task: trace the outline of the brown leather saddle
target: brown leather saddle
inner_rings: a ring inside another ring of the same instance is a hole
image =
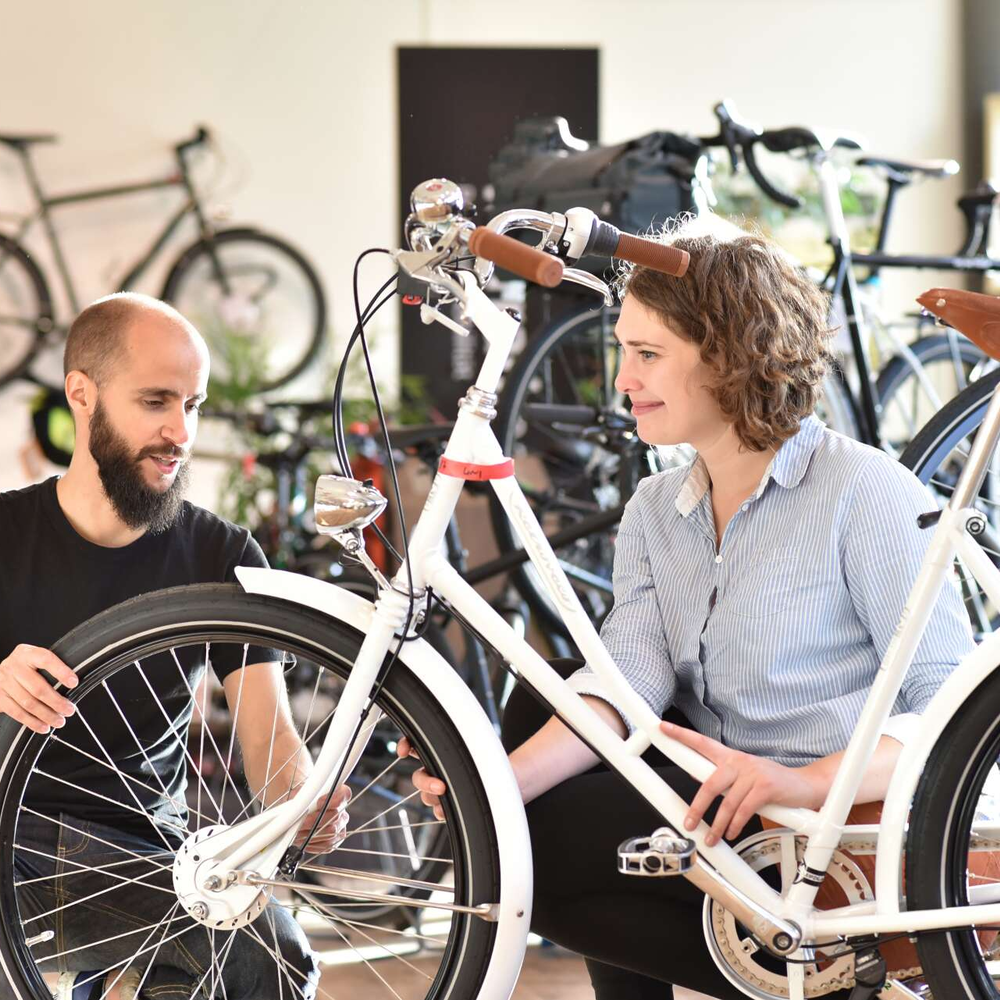
[[[945,288],[934,288],[919,296],[917,300],[926,310],[961,332],[994,359],[1000,359],[1000,297],[962,290]]]

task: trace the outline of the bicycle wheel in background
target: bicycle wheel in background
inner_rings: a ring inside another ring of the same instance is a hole
[[[504,454],[515,458],[518,478],[547,535],[623,508],[642,477],[690,461],[694,454],[688,447],[651,447],[639,439],[624,396],[613,387],[620,363],[613,331],[621,309],[614,307],[581,311],[559,319],[530,340],[505,380],[494,428]],[[617,518],[581,538],[556,548],[556,554],[593,621],[599,625],[612,606],[611,574]],[[824,384],[824,399],[816,412],[836,430],[857,436],[851,400],[844,382],[834,374]],[[530,606],[550,628],[566,632],[533,566],[526,564],[513,573],[513,579]],[[501,553],[522,547],[496,496],[491,496],[491,521]]]
[[[0,387],[22,376],[42,344],[46,333],[52,329],[53,319],[51,297],[43,275],[29,255],[13,240],[0,235]]]
[[[223,230],[190,246],[176,261],[166,279],[162,296],[195,324],[210,346],[213,378],[266,391],[285,384],[303,372],[316,356],[325,337],[326,303],[322,286],[312,266],[299,251],[277,237],[249,229]]]
[[[1000,695],[1000,673],[992,673],[957,712],[936,743],[922,775],[911,810],[906,847],[906,906],[911,910],[948,908],[968,904],[977,887],[994,887],[1000,879],[1000,861],[995,849],[996,833],[974,832],[977,823],[994,829],[1000,820],[1000,716],[995,709]],[[934,997],[994,1000],[1000,995],[1000,945],[996,929],[962,929],[922,933],[916,941],[922,969]]]
[[[964,467],[993,393],[1000,381],[1000,368],[975,381],[943,407],[906,448],[899,460],[930,488],[941,507],[950,497]],[[985,516],[988,527],[978,541],[996,564],[1000,565],[1000,455],[994,453],[990,460],[985,479],[974,504]],[[957,576],[974,631],[978,634],[992,632],[1000,622],[1000,610],[994,606],[959,559],[956,564]]]
[[[898,458],[907,445],[947,402],[995,365],[980,348],[955,331],[918,338],[907,346],[911,356],[895,354],[879,373],[877,381],[878,397],[881,405],[880,428],[885,450]]]
[[[235,586],[205,585],[158,592],[129,601],[92,619],[57,644],[54,651],[77,670],[82,683],[70,694],[78,709],[63,728],[43,737],[4,719],[0,731],[0,976],[14,1000],[49,1000],[56,972],[176,965],[199,949],[200,988],[222,992],[233,969],[264,961],[259,995],[302,997],[305,976],[278,945],[277,924],[305,935],[321,966],[320,996],[458,999],[476,994],[490,961],[497,924],[460,912],[405,931],[370,924],[350,913],[352,898],[363,910],[372,903],[351,893],[392,892],[393,885],[381,877],[400,860],[389,855],[387,869],[378,870],[378,856],[353,846],[362,833],[392,832],[403,807],[418,800],[412,789],[401,799],[415,761],[400,761],[386,745],[348,809],[367,818],[352,822],[343,844],[325,860],[350,872],[359,857],[379,881],[346,877],[336,910],[321,895],[277,885],[249,904],[266,906],[241,929],[202,927],[180,904],[171,874],[181,841],[205,826],[226,825],[260,807],[231,765],[238,755],[231,739],[219,745],[210,723],[196,728],[197,758],[178,702],[199,719],[191,683],[212,659],[264,646],[287,665],[294,682],[287,692],[304,741],[314,754],[335,706],[337,692],[357,656],[362,635],[308,609],[246,595]],[[478,904],[499,900],[499,855],[488,802],[472,754],[431,693],[405,667],[391,671],[377,703],[388,725],[411,740],[427,766],[449,784],[444,821],[418,820],[448,834],[438,860],[453,876],[435,890],[448,902]],[[188,787],[164,785],[142,764],[171,746],[188,760]],[[66,768],[52,776],[45,765],[49,753],[68,755],[109,776],[116,790],[108,797]],[[131,836],[145,839],[143,849],[98,819],[108,815],[110,798],[131,817]],[[32,803],[45,798],[41,783],[54,780],[66,791],[62,812],[35,809]],[[135,883],[145,890],[141,916],[120,933],[107,930],[113,915],[136,914]],[[212,756],[223,776],[213,790],[202,776],[203,761]],[[271,742],[265,786],[286,771]],[[358,962],[348,987],[336,977],[340,963]],[[38,831],[60,838],[58,851],[43,848]],[[99,846],[95,861],[83,849],[84,840]],[[365,806],[387,791],[389,806]],[[61,863],[55,874],[44,869],[51,859]],[[229,733],[238,727],[238,697]],[[413,822],[410,831],[416,843],[422,828]]]

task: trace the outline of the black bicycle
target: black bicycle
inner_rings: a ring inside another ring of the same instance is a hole
[[[0,135],[0,143],[19,156],[36,205],[11,235],[0,235],[0,387],[19,377],[46,384],[30,370],[37,353],[52,338],[64,334],[66,328],[57,322],[49,279],[21,240],[37,221],[41,221],[65,295],[74,315],[80,311],[80,302],[51,215],[53,209],[70,204],[175,187],[183,192],[183,201],[142,257],[111,287],[116,291],[131,289],[188,217],[192,217],[198,232],[197,240],[184,248],[171,265],[159,297],[175,305],[203,333],[212,353],[214,378],[232,381],[253,378],[254,388],[264,392],[291,381],[311,363],[324,340],[327,312],[325,296],[315,269],[300,251],[276,236],[248,227],[215,229],[192,178],[189,155],[212,141],[208,129],[200,127],[194,137],[174,145],[177,169],[165,178],[53,196],[45,194],[30,154],[34,146],[56,141],[56,135]]]
[[[832,148],[859,149],[856,139],[798,127],[761,131],[743,123],[724,102],[715,108],[721,132],[691,145],[689,175],[692,186],[704,185],[708,172],[701,161],[712,146],[727,148],[735,164],[743,163],[764,194],[787,207],[801,207],[799,199],[775,186],[757,163],[756,149],[803,156],[813,164],[825,192],[833,262],[822,283],[833,303],[833,317],[841,316],[852,346],[848,362],[832,367],[817,412],[830,427],[899,456],[922,425],[946,402],[993,364],[978,347],[952,329],[939,330],[919,312],[908,320],[917,339],[896,335],[893,357],[877,372],[870,366],[864,304],[858,285],[876,281],[879,269],[900,267],[982,272],[1000,264],[986,255],[989,215],[998,194],[987,186],[958,200],[968,229],[961,251],[953,255],[894,255],[883,252],[897,194],[917,177],[945,177],[958,168],[952,161],[912,162],[862,156],[858,165],[881,172],[888,183],[874,252],[852,253],[840,211],[839,186],[830,156]],[[641,478],[689,458],[687,450],[649,447],[639,440],[624,397],[613,387],[619,361],[613,332],[620,307],[587,303],[546,323],[529,340],[504,382],[494,429],[502,449],[518,461],[518,478],[548,534],[567,539],[556,551],[561,564],[596,622],[611,610],[614,531],[626,503]],[[522,564],[513,579],[535,613],[553,630],[562,627],[534,567]],[[492,508],[494,532],[502,552],[518,551],[520,542],[495,503]]]

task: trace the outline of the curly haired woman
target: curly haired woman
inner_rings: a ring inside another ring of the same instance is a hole
[[[630,683],[659,714],[679,710],[687,725],[662,723],[667,733],[715,762],[716,771],[701,785],[660,756],[658,772],[691,803],[685,825],[691,830],[704,815],[711,823],[710,841],[734,841],[761,828],[755,813],[766,804],[818,808],[827,794],[929,541],[916,519],[934,503],[914,476],[883,453],[830,431],[813,415],[828,363],[826,301],[776,245],[716,220],[695,219],[669,239],[692,257],[686,278],[678,281],[637,266],[621,276],[622,309],[615,331],[623,355],[615,386],[630,399],[639,437],[650,444],[691,444],[698,454],[691,464],[646,478],[626,507],[616,542],[613,607],[601,637]],[[586,956],[597,1000],[665,1000],[676,984],[726,999],[744,996],[717,970],[703,938],[701,893],[684,879],[641,879],[616,872],[616,847],[629,836],[648,835],[662,821],[650,806],[599,764],[592,751],[518,688],[505,712],[504,740],[528,810],[535,869],[534,931]],[[968,620],[956,590],[945,587],[860,790],[858,804],[880,800],[916,717],[972,644]],[[562,660],[575,690],[623,737],[632,728],[586,666]],[[429,805],[446,789],[421,770],[414,779]]]

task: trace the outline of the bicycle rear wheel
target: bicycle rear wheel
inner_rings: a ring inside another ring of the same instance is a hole
[[[29,255],[13,240],[0,235],[0,387],[24,374],[43,342],[45,334],[52,329],[53,317],[51,298],[43,275]]]
[[[393,865],[435,860],[451,874],[434,890],[435,898],[462,905],[498,902],[500,873],[496,835],[484,789],[471,752],[432,695],[406,668],[392,670],[377,703],[389,723],[411,740],[429,769],[449,783],[444,823],[406,818],[416,793],[399,794],[414,763],[398,760],[386,746],[387,761],[355,793],[353,811],[368,813],[327,860],[343,870],[333,909],[319,892],[282,886],[290,877],[278,873],[259,914],[237,930],[201,926],[181,907],[171,877],[181,842],[207,826],[227,825],[261,807],[232,765],[237,756],[233,743],[217,745],[213,718],[193,696],[200,673],[234,651],[246,665],[253,650],[273,650],[289,673],[311,678],[311,687],[296,684],[287,694],[307,747],[314,753],[335,706],[333,695],[350,671],[363,637],[342,624],[297,606],[247,595],[235,586],[203,585],[153,593],[108,610],[60,640],[54,651],[78,671],[81,682],[71,696],[78,709],[62,729],[41,737],[4,719],[0,731],[0,979],[15,1000],[49,1000],[52,975],[64,970],[114,973],[131,965],[149,984],[179,968],[204,995],[310,997],[309,975],[320,974],[319,997],[459,998],[475,995],[489,966],[497,925],[463,912],[404,931],[372,925],[347,913],[352,900],[368,908],[372,887],[391,893]],[[384,859],[351,846],[364,832],[406,830],[415,845],[424,822],[448,833],[440,858],[417,857],[415,851],[383,851]],[[176,783],[161,781],[150,760],[166,752],[180,764]],[[344,986],[336,973],[344,962],[358,962],[364,985]],[[68,753],[81,770],[50,773],[45,760]],[[44,807],[52,780],[65,792],[65,804],[52,811]],[[112,780],[116,793],[103,796],[85,775],[93,771]],[[269,756],[265,787],[286,772],[289,763]],[[211,756],[222,774],[214,789],[204,780],[203,761]],[[364,810],[364,800],[387,791],[389,806]],[[257,978],[248,993],[233,980],[249,968]],[[50,831],[56,850],[40,845],[37,831]],[[127,919],[124,932],[110,932],[108,922]],[[237,695],[230,732],[238,728],[240,699]],[[97,843],[99,865],[83,849]],[[109,820],[110,800],[119,819]]]
[[[899,456],[907,445],[944,405],[984,373],[991,362],[981,349],[957,333],[920,337],[908,346],[913,358],[898,354],[893,356],[878,375],[877,388],[881,409],[879,424],[884,447],[891,454]]]
[[[212,378],[264,392],[289,382],[307,368],[317,354],[324,340],[327,310],[324,292],[314,269],[298,250],[276,237],[250,229],[224,230],[189,247],[171,268],[161,295],[196,325],[208,343],[212,356]]]
[[[907,909],[949,908],[968,904],[975,893],[1000,885],[1000,864],[995,853],[997,825],[1000,821],[1000,717],[995,709],[1000,695],[1000,672],[992,673],[957,712],[936,743],[920,781],[911,812],[906,848]],[[967,929],[922,933],[916,942],[924,974],[935,998],[963,997],[972,1000],[995,1000],[1000,994],[1000,946],[996,931]],[[978,834],[975,829],[990,826],[993,832]]]
[[[943,407],[912,441],[898,460],[928,486],[941,507],[950,497],[964,467],[993,393],[1000,382],[1000,368],[975,381]],[[986,517],[986,532],[977,540],[996,565],[1000,565],[1000,454],[995,453],[990,460],[985,479],[974,504]],[[1000,623],[1000,609],[996,608],[965,566],[958,559],[955,570],[974,631],[980,635],[993,632]]]

